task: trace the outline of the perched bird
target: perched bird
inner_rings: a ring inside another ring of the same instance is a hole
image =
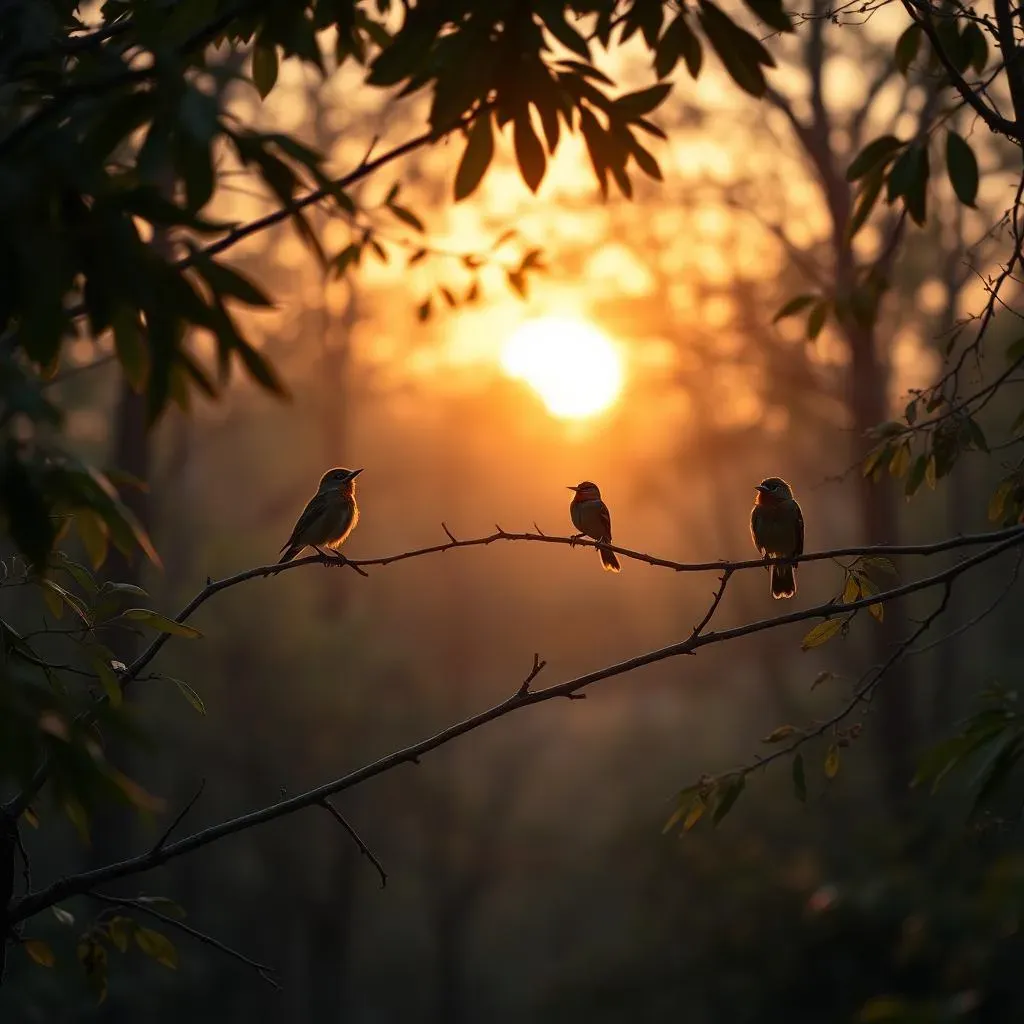
[[[612,538],[610,512],[601,497],[600,491],[597,485],[588,481],[584,481],[567,489],[574,491],[574,496],[570,504],[570,514],[573,525],[580,533],[602,543],[610,543]],[[614,552],[601,548],[599,554],[604,569],[616,573],[620,572],[620,565]]]
[[[334,468],[322,476],[317,492],[306,505],[285,545],[281,549],[284,553],[278,564],[290,561],[306,546],[312,547],[322,554],[325,547],[337,550],[357,525],[359,513],[355,495],[355,478],[363,469]]]
[[[801,509],[788,483],[780,478],[769,477],[756,486],[757,495],[751,514],[750,525],[753,542],[766,559],[771,557],[782,558],[798,557],[803,553],[804,539],[804,522]],[[777,599],[793,597],[796,592],[795,565],[775,565],[770,567],[770,585],[772,596]]]

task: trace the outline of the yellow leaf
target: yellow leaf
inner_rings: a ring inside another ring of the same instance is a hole
[[[107,924],[107,931],[112,943],[118,951],[123,953],[127,951],[129,938],[136,926],[136,922],[127,916],[119,915],[112,918]]]
[[[857,577],[851,574],[847,576],[842,596],[842,602],[847,605],[857,600],[861,594],[861,584]]]
[[[928,457],[926,466],[925,477],[925,481],[930,489],[935,490],[937,481],[937,473],[936,460],[934,455]]]
[[[171,941],[163,934],[154,930],[139,926],[135,934],[136,943],[143,952],[162,965],[175,970],[178,965],[178,958],[176,949]]]
[[[825,774],[827,778],[832,779],[837,775],[839,768],[839,750],[837,744],[831,744],[827,751],[824,766]]]
[[[24,947],[28,955],[33,961],[41,966],[52,968],[55,964],[55,957],[53,951],[47,943],[41,940],[35,939],[24,941]]]
[[[88,510],[78,510],[75,514],[75,524],[87,555],[94,569],[99,569],[106,560],[108,549],[108,529],[106,523],[96,514]]]
[[[31,807],[27,807],[24,811],[22,815],[23,820],[33,828],[38,830],[40,823],[39,818]]]
[[[200,631],[190,626],[176,621],[149,609],[139,608],[132,608],[123,612],[121,617],[139,621],[158,631],[189,638],[198,638],[202,636]]]
[[[779,742],[791,736],[797,731],[795,727],[787,724],[788,725],[782,725],[774,729],[770,734],[763,738],[762,742],[767,743],[774,743]]]
[[[832,638],[842,627],[846,620],[838,617],[825,620],[812,628],[804,637],[801,643],[802,650],[806,651],[822,645]]]
[[[898,478],[903,477],[909,468],[911,460],[911,453],[909,444],[904,444],[899,447],[890,462],[889,467],[889,471],[892,476]]]
[[[690,809],[683,823],[683,827],[684,831],[689,831],[695,826],[702,816],[705,810],[705,805],[703,800],[698,799]]]
[[[869,613],[880,623],[884,620],[884,606],[878,602],[877,604],[873,604],[868,607]]]
[[[992,522],[996,522],[1003,519],[1005,512],[1005,503],[1007,498],[1014,487],[1014,482],[1012,479],[1003,482],[992,495],[988,505],[988,519]]]

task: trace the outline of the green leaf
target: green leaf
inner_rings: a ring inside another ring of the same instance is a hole
[[[914,22],[901,35],[896,43],[894,55],[895,65],[902,75],[906,77],[910,66],[918,54],[923,34],[923,29],[920,23]]]
[[[466,147],[457,170],[454,191],[454,198],[457,202],[471,195],[479,185],[490,163],[494,153],[494,143],[490,111],[485,111],[476,118],[469,131]]]
[[[951,130],[947,134],[946,158],[948,175],[955,194],[962,204],[969,207],[975,207],[979,181],[979,172],[977,160],[970,146],[959,134]]]
[[[923,225],[926,219],[927,185],[929,174],[928,150],[926,144],[916,144],[908,147],[896,162],[890,173],[888,183],[888,199],[890,203],[896,198],[902,196],[906,210],[912,219],[919,225]]]
[[[206,710],[205,705],[198,693],[188,684],[182,680],[171,677],[166,677],[176,685],[178,689],[194,708],[198,712],[202,715],[206,715]]]
[[[851,241],[865,224],[876,204],[884,182],[884,166],[873,169],[862,180],[846,232],[846,238],[847,242]]]
[[[800,802],[806,802],[807,796],[806,780],[805,775],[804,762],[802,754],[798,752],[793,759],[792,766],[792,778],[795,795]]]
[[[119,617],[141,622],[153,629],[163,633],[190,638],[200,638],[203,634],[198,630],[186,624],[177,622],[157,612],[142,608],[132,608],[124,611]]]
[[[802,294],[791,299],[784,304],[774,315],[772,322],[775,323],[785,318],[795,315],[819,299],[818,295],[812,294]]]
[[[888,163],[905,143],[893,135],[885,135],[873,140],[864,147],[851,163],[846,172],[846,180],[850,182],[856,181],[863,177],[880,165]]]
[[[252,60],[252,80],[261,98],[265,99],[276,83],[279,67],[276,46],[271,42],[260,39],[254,48]]]
[[[961,38],[962,44],[968,56],[969,65],[978,75],[982,74],[988,61],[988,43],[985,35],[977,24],[972,21],[966,24]]]
[[[897,570],[890,558],[880,555],[873,555],[863,560],[863,565],[867,570],[876,569],[893,576],[898,576]]]
[[[801,650],[806,651],[821,646],[827,642],[840,631],[847,620],[841,617],[835,617],[826,620],[813,627],[804,637],[801,643]]]

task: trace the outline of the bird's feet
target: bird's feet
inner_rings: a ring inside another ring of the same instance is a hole
[[[576,543],[584,538],[585,534],[581,533],[577,533],[569,536],[569,541],[570,547],[574,547]]]

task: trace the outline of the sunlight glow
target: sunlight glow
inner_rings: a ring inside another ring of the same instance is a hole
[[[510,377],[522,380],[537,392],[552,415],[567,419],[580,419],[595,415],[611,407],[621,392],[623,381],[622,361],[614,344],[591,324],[570,318],[546,317],[523,322],[512,334],[504,346],[501,359],[502,368]]]

